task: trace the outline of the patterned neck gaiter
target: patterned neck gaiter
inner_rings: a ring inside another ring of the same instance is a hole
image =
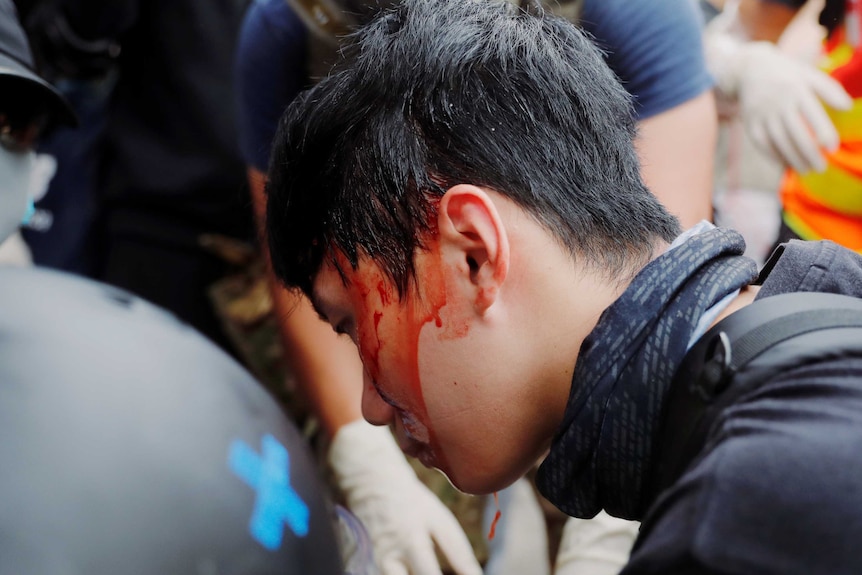
[[[602,315],[597,325],[582,345],[573,376],[572,387],[563,421],[547,457],[539,469],[537,479],[538,490],[563,512],[576,517],[591,518],[603,508],[611,515],[628,519],[639,519],[651,502],[642,499],[652,462],[653,444],[666,394],[674,374],[687,350],[688,343],[703,312],[730,293],[754,281],[757,275],[756,263],[742,255],[745,247],[743,238],[735,231],[716,228],[694,236],[651,262],[640,272],[622,295]]]

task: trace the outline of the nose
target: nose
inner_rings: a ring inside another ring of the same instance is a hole
[[[374,425],[389,425],[394,419],[394,409],[391,405],[384,401],[376,389],[372,379],[364,369],[364,376],[361,408],[363,416],[368,422]]]

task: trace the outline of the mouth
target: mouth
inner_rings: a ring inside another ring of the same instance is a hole
[[[399,440],[399,446],[403,453],[409,457],[418,458],[419,453],[421,453],[424,449],[424,445],[408,440]]]
[[[417,439],[410,431],[402,426],[400,426],[402,432],[395,434],[397,441],[399,447],[405,455],[416,459],[426,467],[432,467],[435,460],[434,451],[431,446],[427,443]]]
[[[435,463],[436,459],[434,447],[432,443],[430,430],[421,420],[410,412],[401,408],[396,407],[397,414],[395,428],[398,445],[405,454],[418,460],[426,467],[436,467]]]
[[[436,459],[430,445],[409,441],[406,445],[402,444],[401,448],[405,455],[416,459],[426,467],[431,468],[435,467],[434,463]]]

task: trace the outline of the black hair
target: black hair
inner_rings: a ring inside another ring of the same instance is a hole
[[[467,183],[492,189],[516,202],[546,228],[574,255],[611,276],[637,269],[648,261],[656,239],[672,240],[680,227],[642,183],[633,142],[636,132],[632,101],[589,38],[574,25],[534,7],[527,11],[497,0],[407,0],[358,31],[345,49],[343,65],[291,104],[280,122],[270,163],[267,215],[269,244],[274,270],[285,285],[310,293],[313,280],[325,259],[340,251],[355,268],[361,254],[372,258],[391,279],[402,297],[412,280],[414,255],[434,226],[438,200],[452,185]]]

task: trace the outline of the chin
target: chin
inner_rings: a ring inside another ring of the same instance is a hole
[[[509,473],[495,473],[489,472],[483,473],[474,466],[460,471],[438,468],[447,478],[452,485],[461,492],[472,495],[488,495],[500,491],[513,484],[528,471]]]

